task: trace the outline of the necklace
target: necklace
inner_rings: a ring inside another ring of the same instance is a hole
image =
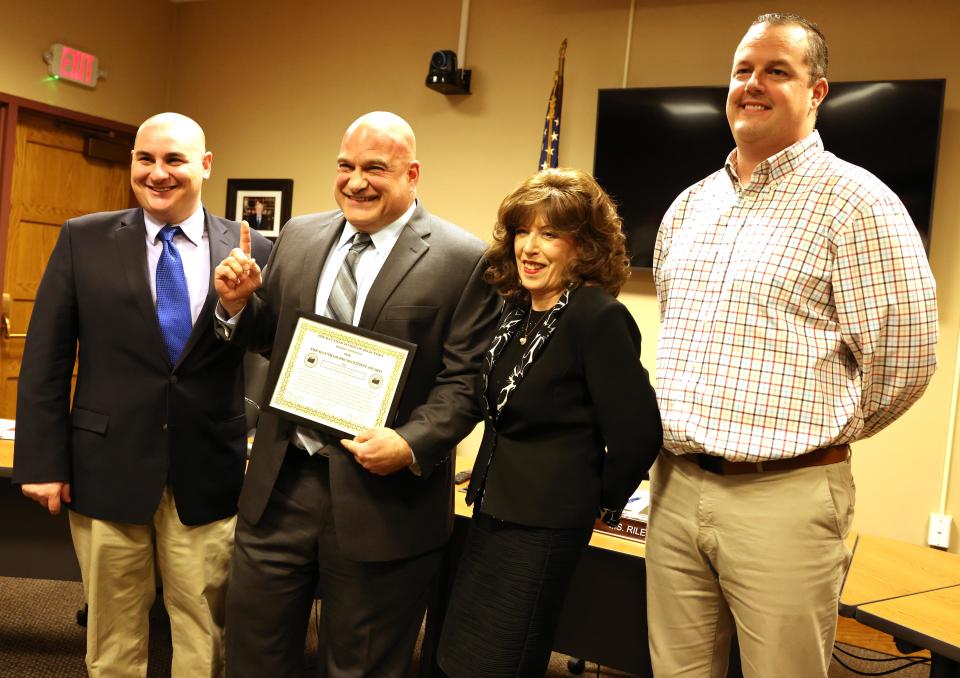
[[[532,312],[532,304],[529,309],[525,320],[524,325],[519,341],[520,345],[522,346],[526,345],[529,334],[535,332],[549,312],[549,311],[540,312],[539,318],[538,318],[531,329],[530,323]]]

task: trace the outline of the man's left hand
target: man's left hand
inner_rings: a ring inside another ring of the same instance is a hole
[[[410,466],[414,460],[413,452],[406,440],[392,429],[381,427],[376,427],[363,431],[352,440],[345,439],[340,441],[344,448],[354,455],[355,459],[369,472],[379,475],[388,475]]]

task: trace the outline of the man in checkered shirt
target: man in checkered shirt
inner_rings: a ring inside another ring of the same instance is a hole
[[[814,127],[817,109],[828,93],[826,43],[819,29],[801,16],[773,14],[760,16],[741,41],[734,56],[726,112],[736,145],[722,169],[681,193],[664,217],[653,261],[662,322],[657,357],[658,396],[664,423],[664,449],[651,474],[653,496],[647,552],[649,634],[654,672],[659,678],[725,675],[731,637],[737,631],[745,676],[827,676],[835,633],[839,591],[849,556],[845,541],[855,505],[848,444],[882,430],[918,399],[934,373],[937,320],[934,283],[920,239],[901,201],[873,175],[826,152]]]

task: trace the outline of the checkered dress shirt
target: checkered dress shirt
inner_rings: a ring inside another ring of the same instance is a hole
[[[821,447],[850,442],[872,435],[899,417],[922,394],[935,370],[938,326],[934,282],[920,238],[899,198],[872,174],[825,151],[817,131],[757,166],[748,185],[740,185],[734,167],[736,151],[731,153],[724,168],[683,192],[668,210],[661,225],[654,256],[654,272],[660,308],[661,328],[657,351],[657,389],[664,427],[664,447],[675,453],[702,452],[735,461],[759,461],[793,457]]]

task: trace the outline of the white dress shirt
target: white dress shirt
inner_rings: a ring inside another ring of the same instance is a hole
[[[356,265],[357,295],[352,324],[357,325],[367,296],[383,265],[396,243],[403,228],[411,216],[416,206],[415,202],[400,218],[370,235],[372,244],[361,253]],[[319,315],[324,315],[331,290],[344,260],[350,249],[354,237],[358,230],[350,223],[346,222],[339,239],[328,255],[318,285],[315,304],[315,312]]]

